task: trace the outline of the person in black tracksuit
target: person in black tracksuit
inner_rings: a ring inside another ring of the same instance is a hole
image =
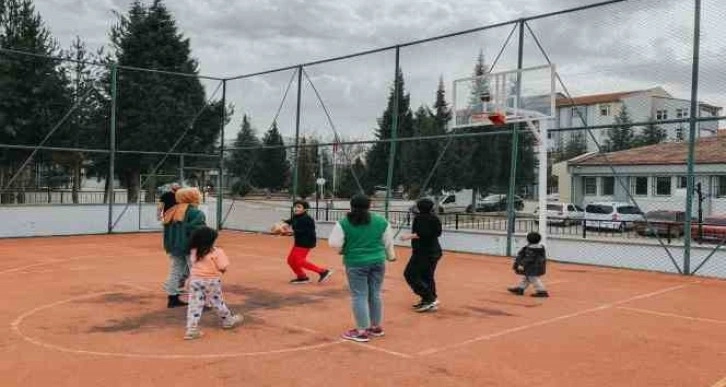
[[[549,294],[541,280],[540,277],[546,274],[546,254],[545,247],[540,244],[541,236],[538,232],[530,232],[527,236],[528,244],[519,251],[512,267],[516,274],[523,276],[521,282],[518,286],[508,288],[508,291],[517,295],[523,295],[525,290],[530,284],[534,285],[535,291],[532,297],[549,297]]]
[[[404,277],[414,293],[421,297],[421,301],[414,305],[415,311],[420,312],[432,311],[438,309],[438,304],[435,280],[435,271],[442,254],[438,238],[442,235],[442,226],[440,220],[434,213],[434,203],[429,199],[422,199],[417,202],[418,213],[413,221],[412,233],[403,236],[401,240],[412,240],[412,255],[404,272]]]

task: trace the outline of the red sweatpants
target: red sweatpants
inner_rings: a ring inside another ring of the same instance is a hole
[[[312,271],[319,274],[324,272],[326,270],[319,267],[307,261],[307,256],[310,250],[309,248],[298,247],[296,246],[291,249],[291,250],[286,261],[298,278],[308,278],[304,270],[305,269]]]

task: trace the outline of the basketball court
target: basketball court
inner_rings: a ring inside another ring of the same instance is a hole
[[[225,231],[218,242],[231,256],[232,265],[224,280],[224,292],[231,308],[245,316],[243,324],[230,332],[221,329],[214,313],[205,313],[202,323],[204,337],[195,341],[183,341],[185,309],[167,309],[161,285],[168,269],[159,234],[137,234],[0,240],[0,250],[5,258],[0,265],[0,281],[7,294],[2,306],[0,368],[4,386],[194,385],[313,386],[325,385],[456,386],[593,386],[616,385],[651,386],[722,386],[726,384],[726,311],[719,307],[726,284],[722,281],[664,274],[551,263],[545,281],[553,297],[546,299],[512,296],[505,289],[517,281],[509,260],[501,257],[446,253],[437,272],[442,306],[437,312],[418,314],[410,309],[415,300],[402,277],[409,250],[398,248],[399,261],[388,265],[384,289],[386,336],[364,344],[341,340],[339,335],[353,324],[340,256],[322,241],[311,258],[336,270],[329,283],[295,286],[287,284],[291,274],[284,261],[290,238]]]

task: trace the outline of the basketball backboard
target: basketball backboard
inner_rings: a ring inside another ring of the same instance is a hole
[[[489,73],[481,76],[459,79],[454,81],[453,90],[453,109],[454,117],[452,128],[458,128],[497,125],[551,118],[555,118],[555,67],[547,65],[503,72]]]

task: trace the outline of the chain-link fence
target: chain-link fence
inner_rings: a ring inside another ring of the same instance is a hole
[[[725,49],[719,22],[724,11],[715,0],[684,2],[648,0],[603,2],[344,56],[227,78],[203,77],[191,72],[132,68],[116,62],[88,63],[34,56],[7,49],[0,51],[3,81],[26,85],[12,88],[23,95],[3,95],[1,154],[2,209],[34,225],[1,231],[5,236],[160,229],[155,208],[158,197],[172,181],[202,187],[210,223],[234,230],[267,231],[272,223],[290,216],[292,199],[307,198],[322,237],[346,214],[348,198],[361,192],[373,197],[373,210],[386,216],[399,232],[411,226],[419,197],[434,200],[445,230],[443,240],[446,249],[512,256],[531,230],[546,235],[550,257],[559,261],[726,277],[726,255],[721,248],[726,237],[726,137],[723,130],[726,80],[718,65]],[[460,125],[461,112],[476,105],[480,109],[498,94],[507,97],[501,108],[529,108],[537,101],[552,101],[553,110],[535,117],[506,116],[509,122],[485,121],[478,125]],[[19,69],[44,67],[58,73],[64,87],[32,86],[42,78]],[[87,227],[69,227],[58,221],[59,209],[72,209]],[[43,112],[35,117],[15,117],[20,108]],[[551,78],[533,69],[554,69]],[[504,71],[515,75],[507,79],[493,76]]]

